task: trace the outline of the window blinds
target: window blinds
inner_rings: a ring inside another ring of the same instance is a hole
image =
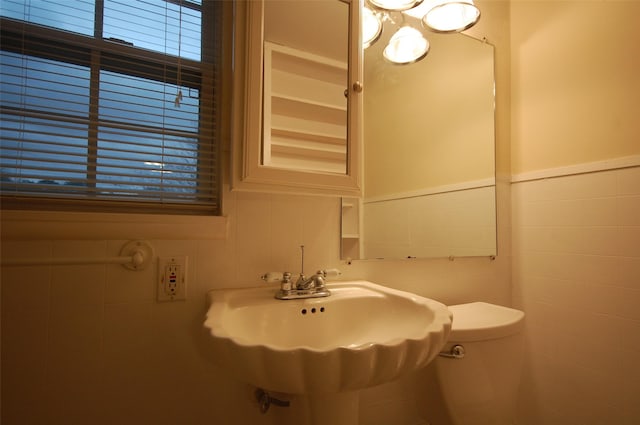
[[[219,210],[218,144],[219,58],[221,54],[220,1],[157,0],[86,0],[70,2],[63,0],[3,0],[1,6],[0,98],[1,180],[3,207],[29,208],[76,209],[214,214]]]

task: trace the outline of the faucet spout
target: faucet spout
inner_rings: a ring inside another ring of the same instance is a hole
[[[302,274],[299,277],[296,283],[296,289],[301,290],[320,289],[325,287],[324,276],[321,271],[307,278]]]
[[[341,274],[337,269],[320,270],[308,278],[304,275],[304,245],[301,245],[301,272],[295,284],[291,283],[291,273],[285,272],[286,273],[275,272],[267,273],[262,276],[262,279],[269,282],[280,280],[281,288],[275,293],[275,298],[283,300],[294,299],[324,297],[330,296],[330,291],[326,288],[325,279],[330,276],[337,276]]]
[[[296,283],[292,285],[291,278],[291,273],[268,273],[262,276],[263,280],[270,282],[276,280],[281,276],[281,288],[275,294],[275,299],[285,300],[309,298],[326,297],[332,295],[327,287],[325,279],[329,276],[336,276],[341,273],[336,269],[322,270],[307,278],[302,274]]]

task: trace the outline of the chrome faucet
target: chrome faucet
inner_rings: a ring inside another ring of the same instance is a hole
[[[307,290],[312,288],[316,289],[325,287],[325,283],[324,279],[326,275],[324,270],[320,270],[315,274],[308,278],[306,278],[302,273],[299,277],[296,283],[296,290]]]
[[[326,288],[325,279],[330,276],[337,276],[342,273],[337,269],[319,270],[313,275],[307,278],[304,274],[304,245],[301,245],[302,260],[301,261],[301,271],[295,284],[292,284],[291,279],[292,275],[288,272],[272,272],[262,275],[261,279],[267,282],[280,281],[281,287],[276,293],[275,298],[284,300],[293,299],[322,297],[326,297],[330,295],[330,291]]]
[[[317,274],[307,279],[304,273],[304,245],[300,245],[301,253],[301,271],[295,285],[295,289],[300,290],[308,290],[315,286],[316,279],[318,278]],[[324,286],[324,281],[322,281],[322,286]]]

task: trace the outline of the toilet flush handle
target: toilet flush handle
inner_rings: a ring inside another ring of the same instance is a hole
[[[455,344],[457,345],[452,346],[450,350],[448,351],[444,351],[439,353],[439,357],[440,356],[447,358],[460,359],[464,358],[465,354],[465,350],[463,346],[459,344]]]

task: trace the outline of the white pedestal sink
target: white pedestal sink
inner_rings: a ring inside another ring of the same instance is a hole
[[[324,298],[314,298],[291,300],[275,300],[273,287],[241,289],[213,290],[208,295],[210,304],[204,325],[209,334],[214,361],[232,372],[239,379],[269,391],[297,395],[296,400],[308,405],[307,418],[300,418],[300,424],[323,425],[357,424],[358,390],[388,382],[428,364],[438,353],[448,338],[452,317],[445,305],[433,300],[365,281],[349,281],[327,284],[332,296]]]

